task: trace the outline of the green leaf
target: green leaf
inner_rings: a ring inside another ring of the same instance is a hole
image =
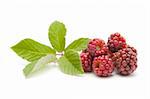
[[[48,32],[49,39],[51,43],[51,44],[53,47],[53,48],[59,52],[60,52],[64,51],[65,45],[65,39],[66,33],[66,29],[64,24],[57,21],[56,21],[52,23],[49,28],[49,34]]]
[[[80,38],[76,40],[71,43],[65,50],[72,49],[76,51],[80,51],[87,48],[87,45],[90,39],[86,38]]]
[[[59,66],[62,72],[63,72],[67,74],[73,75],[82,74],[84,73],[81,63],[79,55],[76,51],[72,50],[69,50],[65,51],[64,57],[63,55],[58,61]]]
[[[27,76],[34,72],[36,72],[45,67],[47,64],[56,60],[56,55],[52,54],[50,54],[48,55],[43,57],[38,60],[36,60],[28,64],[23,70],[25,76]]]
[[[42,57],[47,55],[48,54],[55,54],[55,51],[51,48],[47,46],[37,42],[31,39],[25,39],[21,41],[17,44],[11,47],[13,51],[17,52],[15,53],[17,54],[21,57],[31,62],[36,60]]]
[[[34,67],[38,60],[36,60],[32,62],[27,65],[23,70],[25,76],[28,76],[32,71]]]

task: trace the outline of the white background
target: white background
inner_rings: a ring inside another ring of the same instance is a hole
[[[57,98],[66,99],[77,99],[81,98],[88,99],[94,98],[99,99],[111,98],[120,99],[127,99],[135,98],[142,99],[150,99],[150,57],[150,44],[149,46],[150,38],[149,34],[150,32],[150,10],[148,6],[148,1],[140,0],[109,0],[65,0],[0,0],[0,99],[53,99]],[[25,38],[31,38],[44,44],[50,45],[48,38],[48,28],[51,22],[56,20],[60,21],[66,24],[67,30],[67,34],[66,38],[67,42],[67,45],[72,41],[80,37],[99,38],[103,38],[106,42],[108,37],[111,33],[120,32],[127,40],[129,44],[135,47],[138,51],[138,67],[136,71],[132,75],[125,77],[119,76],[114,73],[114,76],[106,78],[101,78],[97,77],[93,74],[85,74],[80,77],[72,76],[61,73],[57,65],[52,65],[46,70],[27,79],[23,76],[22,70],[28,62],[22,59],[15,54],[10,48],[13,45]]]

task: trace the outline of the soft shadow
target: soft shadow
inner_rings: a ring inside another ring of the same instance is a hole
[[[113,75],[105,77],[101,76],[98,76],[94,75],[98,78],[104,79],[108,79],[109,77],[109,79],[115,76]]]
[[[117,73],[117,75],[118,75],[125,78],[126,77],[135,77],[138,76],[134,73],[133,73],[129,75],[122,75]]]
[[[98,78],[99,79],[109,79],[113,77],[114,77],[113,73],[111,76],[104,77],[102,76],[98,76],[93,73],[92,73],[94,77]]]

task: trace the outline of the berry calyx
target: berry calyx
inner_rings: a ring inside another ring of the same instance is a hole
[[[88,52],[93,56],[91,57],[97,57],[98,56],[107,54],[108,50],[108,48],[104,41],[105,40],[103,40],[97,38],[90,40],[90,41],[88,45],[88,49],[87,47]]]

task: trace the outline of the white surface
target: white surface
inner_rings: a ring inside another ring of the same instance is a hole
[[[1,0],[0,3],[0,99],[53,99],[57,98],[66,99],[77,99],[81,98],[90,99],[101,99],[109,98],[122,99],[142,99],[150,99],[150,64],[149,60],[150,50],[150,44],[149,46],[150,38],[149,34],[150,32],[150,10],[148,6],[148,1],[140,0],[127,0],[123,1],[119,0],[101,0],[82,0],[38,0]],[[46,71],[28,79],[25,79],[24,75],[22,74],[22,70],[28,62],[22,59],[15,54],[9,47],[15,44],[21,40],[28,37],[45,44],[49,45],[49,43],[47,31],[50,23],[55,20],[59,20],[64,22],[67,28],[67,45],[72,41],[80,37],[89,37],[91,38],[98,37],[102,38],[106,41],[109,35],[114,32],[121,32],[126,38],[129,44],[134,46],[138,51],[138,67],[136,71],[132,76],[124,77],[114,74],[114,76],[107,78],[101,78],[97,77],[93,74],[85,74],[81,77],[78,77],[66,75],[60,72],[60,70],[53,65]]]

